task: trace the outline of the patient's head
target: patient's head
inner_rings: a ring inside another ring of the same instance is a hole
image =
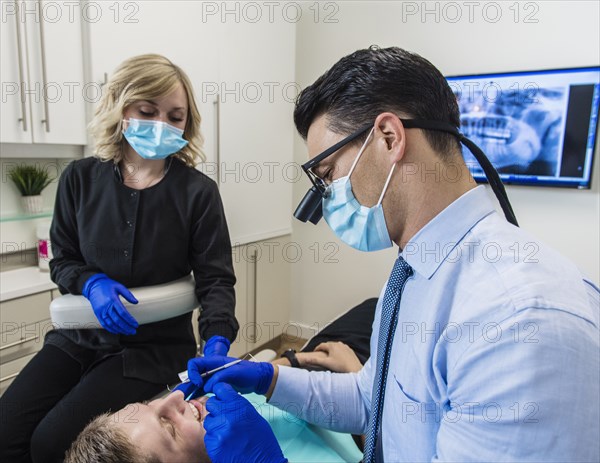
[[[176,463],[193,463],[209,461],[205,451],[203,420],[207,413],[204,406],[206,397],[188,402],[184,401],[183,392],[177,391],[163,398],[152,401],[146,404],[140,403],[131,404],[111,415],[107,414],[101,415],[88,424],[80,434],[67,453],[65,463],[157,463],[161,462]]]

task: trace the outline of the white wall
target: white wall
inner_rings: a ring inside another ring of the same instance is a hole
[[[399,46],[422,55],[436,65],[445,75],[586,66],[599,64],[599,3],[592,1],[548,1],[526,2],[475,2],[470,22],[468,2],[427,2],[425,7],[433,13],[422,16],[424,2],[374,1],[346,2],[342,1],[310,9],[306,8],[297,29],[296,81],[303,87],[311,83],[341,57],[355,50],[374,44],[381,46]],[[303,257],[292,269],[292,297],[291,320],[308,325],[321,324],[368,297],[377,296],[392,266],[396,250],[367,254],[352,250],[337,240],[323,221],[317,227],[295,221],[292,238],[303,251]],[[596,159],[591,190],[583,191],[541,187],[506,187],[521,226],[572,259],[582,270],[596,282],[600,280],[599,247],[599,204],[600,160]],[[294,184],[294,208],[307,190],[308,179]],[[302,163],[307,160],[304,143],[297,137],[295,148],[295,162]],[[326,251],[337,249],[333,263],[325,262]],[[326,14],[338,23],[324,23]],[[321,251],[316,259],[315,242]],[[458,10],[462,13],[462,18],[455,20]]]

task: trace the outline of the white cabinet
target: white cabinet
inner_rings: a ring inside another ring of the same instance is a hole
[[[290,243],[290,235],[234,247],[232,251],[232,257],[236,281],[235,289],[236,295],[235,315],[240,327],[237,336],[231,345],[229,355],[235,357],[239,357],[281,335],[293,338],[300,335],[289,322],[291,264],[297,257],[297,249]],[[197,324],[197,310],[193,316],[194,331],[198,342],[199,338]]]
[[[0,311],[2,323],[0,334],[0,395],[5,391],[28,361],[42,348],[45,334],[52,329],[52,324],[50,319],[49,306],[52,298],[51,291],[43,292],[7,301],[0,303]]]
[[[248,352],[248,342],[246,334],[246,328],[248,324],[248,292],[247,261],[236,257],[242,251],[241,246],[233,248],[233,263],[236,280],[235,290],[236,294],[236,305],[235,312],[236,318],[239,324],[239,330],[236,338],[231,345],[229,355],[236,357],[240,357]]]
[[[191,1],[144,1],[120,3],[119,21],[115,20],[115,4],[111,2],[90,2],[102,10],[98,21],[85,23],[89,32],[91,77],[98,84],[125,59],[143,53],[160,53],[181,67],[191,78],[201,114],[207,162],[197,168],[219,182],[233,245],[240,245],[291,233],[292,207],[292,185],[302,173],[293,162],[293,102],[298,90],[294,81],[295,23],[281,19],[270,22],[266,16],[263,21],[254,23],[235,16],[206,15],[213,7],[222,8],[214,2]]]
[[[233,261],[237,279],[236,290],[236,316],[240,325],[238,336],[231,349],[232,355],[239,356],[260,346],[281,335],[291,335],[289,321],[291,262],[289,258],[290,236],[286,236],[235,247],[233,251]]]
[[[3,99],[0,112],[0,143],[34,143],[83,145],[87,144],[86,127],[86,93],[89,89],[84,82],[81,11],[78,2],[30,0],[13,1],[1,0],[2,20],[0,41],[2,65],[0,71]]]
[[[227,21],[221,24],[219,61],[220,83],[220,169],[221,191],[233,242],[243,244],[291,233],[292,205],[292,186],[302,172],[293,162],[293,103],[298,91],[294,81],[295,65],[295,28],[293,23],[280,20],[271,22]]]

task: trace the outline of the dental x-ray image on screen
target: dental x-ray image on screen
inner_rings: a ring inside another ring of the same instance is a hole
[[[600,67],[451,77],[447,79],[458,100],[461,117],[461,131],[478,145],[489,158],[505,183],[549,185],[590,188],[600,97]],[[469,150],[463,148],[463,155],[476,181],[486,181],[485,176]]]

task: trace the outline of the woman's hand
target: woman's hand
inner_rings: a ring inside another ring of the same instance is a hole
[[[223,356],[227,356],[230,346],[230,341],[226,338],[222,336],[212,336],[206,343],[204,347],[203,354],[205,356],[211,356],[216,355]]]
[[[120,295],[132,304],[138,304],[137,300],[129,290],[125,286],[110,278],[104,274],[99,273],[90,277],[84,284],[82,294],[90,301],[95,315],[104,329],[114,334],[134,335],[139,324],[133,316],[128,312],[120,298]]]
[[[317,367],[336,372],[358,372],[363,366],[354,352],[349,346],[341,342],[326,342],[320,344],[316,347],[314,352],[302,352],[295,354],[299,362],[302,367]]]

